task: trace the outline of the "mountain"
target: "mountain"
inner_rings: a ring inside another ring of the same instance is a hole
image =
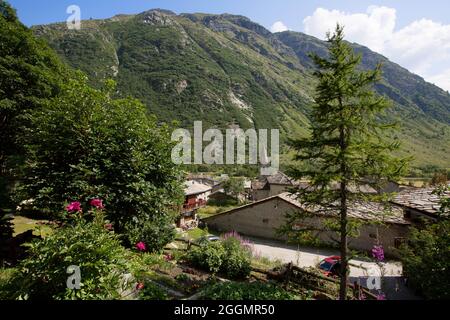
[[[321,55],[327,55],[327,43],[318,39],[301,33],[288,31],[274,34],[246,17],[226,14],[219,15],[205,14],[176,14],[169,11],[156,9],[133,15],[119,15],[109,19],[83,21],[81,30],[68,30],[65,24],[42,25],[33,27],[34,33],[48,42],[66,63],[88,74],[94,86],[99,86],[105,78],[114,78],[118,84],[118,95],[131,95],[143,101],[151,112],[163,121],[178,120],[183,126],[192,127],[194,120],[202,120],[205,126],[223,127],[238,125],[244,128],[280,128],[283,137],[304,136],[308,131],[309,124],[308,115],[314,94],[315,79],[312,75],[314,67],[308,53],[315,52]],[[382,56],[358,44],[352,44],[353,48],[362,55],[362,69],[373,68],[379,62],[383,63],[383,80],[375,86],[377,91],[393,100],[393,107],[385,117],[389,120],[399,120],[403,127],[393,138],[403,142],[401,154],[415,155],[415,166],[431,166],[450,167],[450,94],[444,91]]]

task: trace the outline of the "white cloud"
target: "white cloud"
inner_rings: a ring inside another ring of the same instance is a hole
[[[424,77],[428,81],[432,82],[446,90],[450,90],[450,25],[445,25],[426,19],[415,21],[399,30],[395,30],[396,22],[396,10],[392,8],[376,6],[370,6],[366,13],[349,13],[341,11],[318,8],[313,14],[304,19],[303,23],[305,32],[309,34],[324,39],[327,31],[333,31],[337,22],[344,24],[346,37],[349,41],[356,42],[366,46],[373,50],[386,56],[393,61]]]
[[[289,30],[287,26],[281,21],[277,21],[271,26],[270,31],[274,33],[281,32]]]

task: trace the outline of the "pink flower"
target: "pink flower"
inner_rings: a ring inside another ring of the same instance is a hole
[[[77,201],[75,202],[73,202],[69,204],[66,208],[67,211],[70,212],[78,212],[82,211],[81,207],[81,203]]]
[[[90,201],[90,205],[97,208],[98,209],[103,209],[104,207],[103,203],[101,199],[93,199]]]
[[[172,261],[173,260],[173,256],[170,254],[168,254],[164,256],[165,261]]]
[[[372,255],[376,260],[380,261],[380,262],[384,260],[384,250],[382,246],[381,245],[377,245],[373,247],[372,251]]]
[[[141,290],[145,287],[144,283],[137,283],[136,288],[136,290]]]
[[[137,246],[135,246],[137,250],[142,251],[146,251],[146,246],[144,242],[140,242],[135,245]]]
[[[377,295],[377,300],[386,300],[386,295],[383,293],[381,293]]]
[[[113,230],[113,225],[110,223],[106,224],[104,226],[105,229],[110,231]]]

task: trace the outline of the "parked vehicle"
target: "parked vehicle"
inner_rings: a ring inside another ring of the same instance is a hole
[[[210,242],[220,241],[220,237],[214,235],[208,234],[210,235],[203,236],[200,238],[196,240],[197,245],[198,244],[202,244]]]
[[[332,277],[336,277],[340,275],[341,263],[341,257],[339,256],[331,256],[324,259],[319,263],[318,267],[322,272],[324,275]]]

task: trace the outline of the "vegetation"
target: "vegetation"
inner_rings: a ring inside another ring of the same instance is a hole
[[[242,283],[234,282],[221,282],[209,286],[203,291],[202,295],[204,299],[213,300],[294,300],[299,298],[295,295],[274,284],[261,282]]]
[[[408,278],[408,282],[410,286],[417,289],[425,298],[435,300],[435,299],[446,300],[450,299],[450,220],[446,219],[434,224],[428,225],[423,229],[413,228],[410,234],[408,242],[400,249],[400,255],[402,260],[404,273]]]
[[[58,97],[51,99],[47,105],[32,114],[32,126],[26,134],[27,165],[24,170],[24,177],[19,194],[20,200],[33,199],[34,207],[51,212],[59,212],[62,203],[79,200],[86,204],[93,196],[104,199],[108,209],[109,217],[118,232],[127,232],[130,241],[148,241],[152,250],[158,250],[173,238],[173,231],[169,227],[174,219],[174,209],[181,199],[180,175],[178,170],[170,160],[171,147],[169,127],[158,125],[154,119],[147,117],[144,107],[138,101],[131,99],[114,100],[109,96],[114,87],[110,82],[103,91],[90,88],[86,83],[86,79],[80,75],[78,80],[71,80],[62,87],[62,92]],[[156,243],[150,243],[150,239],[156,235]]]
[[[127,271],[127,256],[116,234],[106,229],[102,211],[94,210],[91,222],[87,221],[78,213],[74,213],[74,222],[63,228],[58,229],[50,235],[43,239],[30,244],[29,257],[19,263],[17,275],[11,280],[17,290],[8,298],[37,299],[115,299],[120,297],[120,293],[122,277]],[[80,290],[72,290],[67,287],[68,267],[73,265],[79,267],[82,272]]]
[[[230,278],[235,279],[240,279],[245,278],[250,274],[251,268],[251,257],[252,255],[249,247],[238,238],[233,236],[231,236],[222,241],[208,242],[199,247],[192,249],[188,254],[187,258],[190,263],[203,269],[213,273],[221,273]]]
[[[78,31],[69,31],[61,24],[34,27],[35,33],[46,40],[70,65],[87,73],[95,86],[100,86],[102,79],[113,78],[117,81],[119,94],[126,96],[131,95],[142,101],[151,113],[155,114],[163,121],[179,120],[183,128],[191,128],[194,120],[202,119],[204,128],[211,127],[227,128],[231,125],[238,124],[242,127],[277,128],[281,130],[282,143],[289,137],[305,138],[311,125],[310,117],[312,94],[316,81],[312,75],[316,67],[308,55],[312,51],[322,57],[327,57],[328,43],[298,32],[285,32],[273,34],[259,25],[242,16],[203,14],[174,15],[166,11],[151,10],[137,15],[105,20],[83,21],[85,27]],[[400,119],[404,127],[391,138],[403,142],[401,150],[396,151],[400,156],[415,155],[414,166],[434,165],[448,169],[450,158],[446,141],[450,140],[450,95],[368,49],[355,44],[349,44],[353,49],[362,55],[361,70],[374,69],[379,62],[383,62],[382,80],[373,87],[381,95],[387,96],[394,102],[393,108],[382,117],[389,122]],[[210,170],[203,165],[201,171]],[[288,150],[283,148],[282,152],[286,154]]]
[[[46,100],[58,94],[62,80],[67,72],[67,68],[62,64],[57,56],[48,46],[45,41],[36,39],[30,30],[18,21],[15,11],[4,1],[0,0],[0,129],[1,142],[0,147],[0,207],[4,209],[10,202],[10,194],[14,181],[20,172],[20,165],[23,161],[23,153],[22,144],[18,139],[25,128],[29,127],[28,116],[31,111],[39,109]]]
[[[244,184],[244,178],[240,177],[231,177],[223,183],[223,188],[226,194],[227,194],[231,195],[234,199],[239,200],[239,196],[245,191]]]
[[[389,157],[398,147],[397,143],[386,142],[381,132],[391,125],[379,120],[378,115],[390,105],[387,101],[373,92],[372,85],[380,79],[381,66],[371,71],[356,71],[362,57],[354,55],[350,46],[344,42],[343,28],[338,25],[333,35],[328,34],[329,50],[329,57],[325,59],[313,54],[312,57],[318,68],[315,74],[319,81],[312,113],[312,132],[309,138],[294,141],[293,146],[298,152],[296,159],[311,161],[315,165],[306,170],[301,166],[294,172],[298,178],[309,178],[311,188],[299,190],[299,200],[308,208],[318,208],[331,216],[339,215],[339,223],[329,222],[324,229],[337,232],[340,236],[341,275],[340,288],[340,299],[347,299],[348,259],[348,237],[357,226],[348,217],[349,206],[356,200],[368,201],[368,196],[359,190],[359,185],[368,184],[378,188],[384,180],[394,181],[400,177],[406,161]],[[297,239],[299,234],[311,234],[311,228],[294,228],[299,220],[306,218],[310,215],[301,212],[288,215],[287,225],[284,229],[292,238]]]

